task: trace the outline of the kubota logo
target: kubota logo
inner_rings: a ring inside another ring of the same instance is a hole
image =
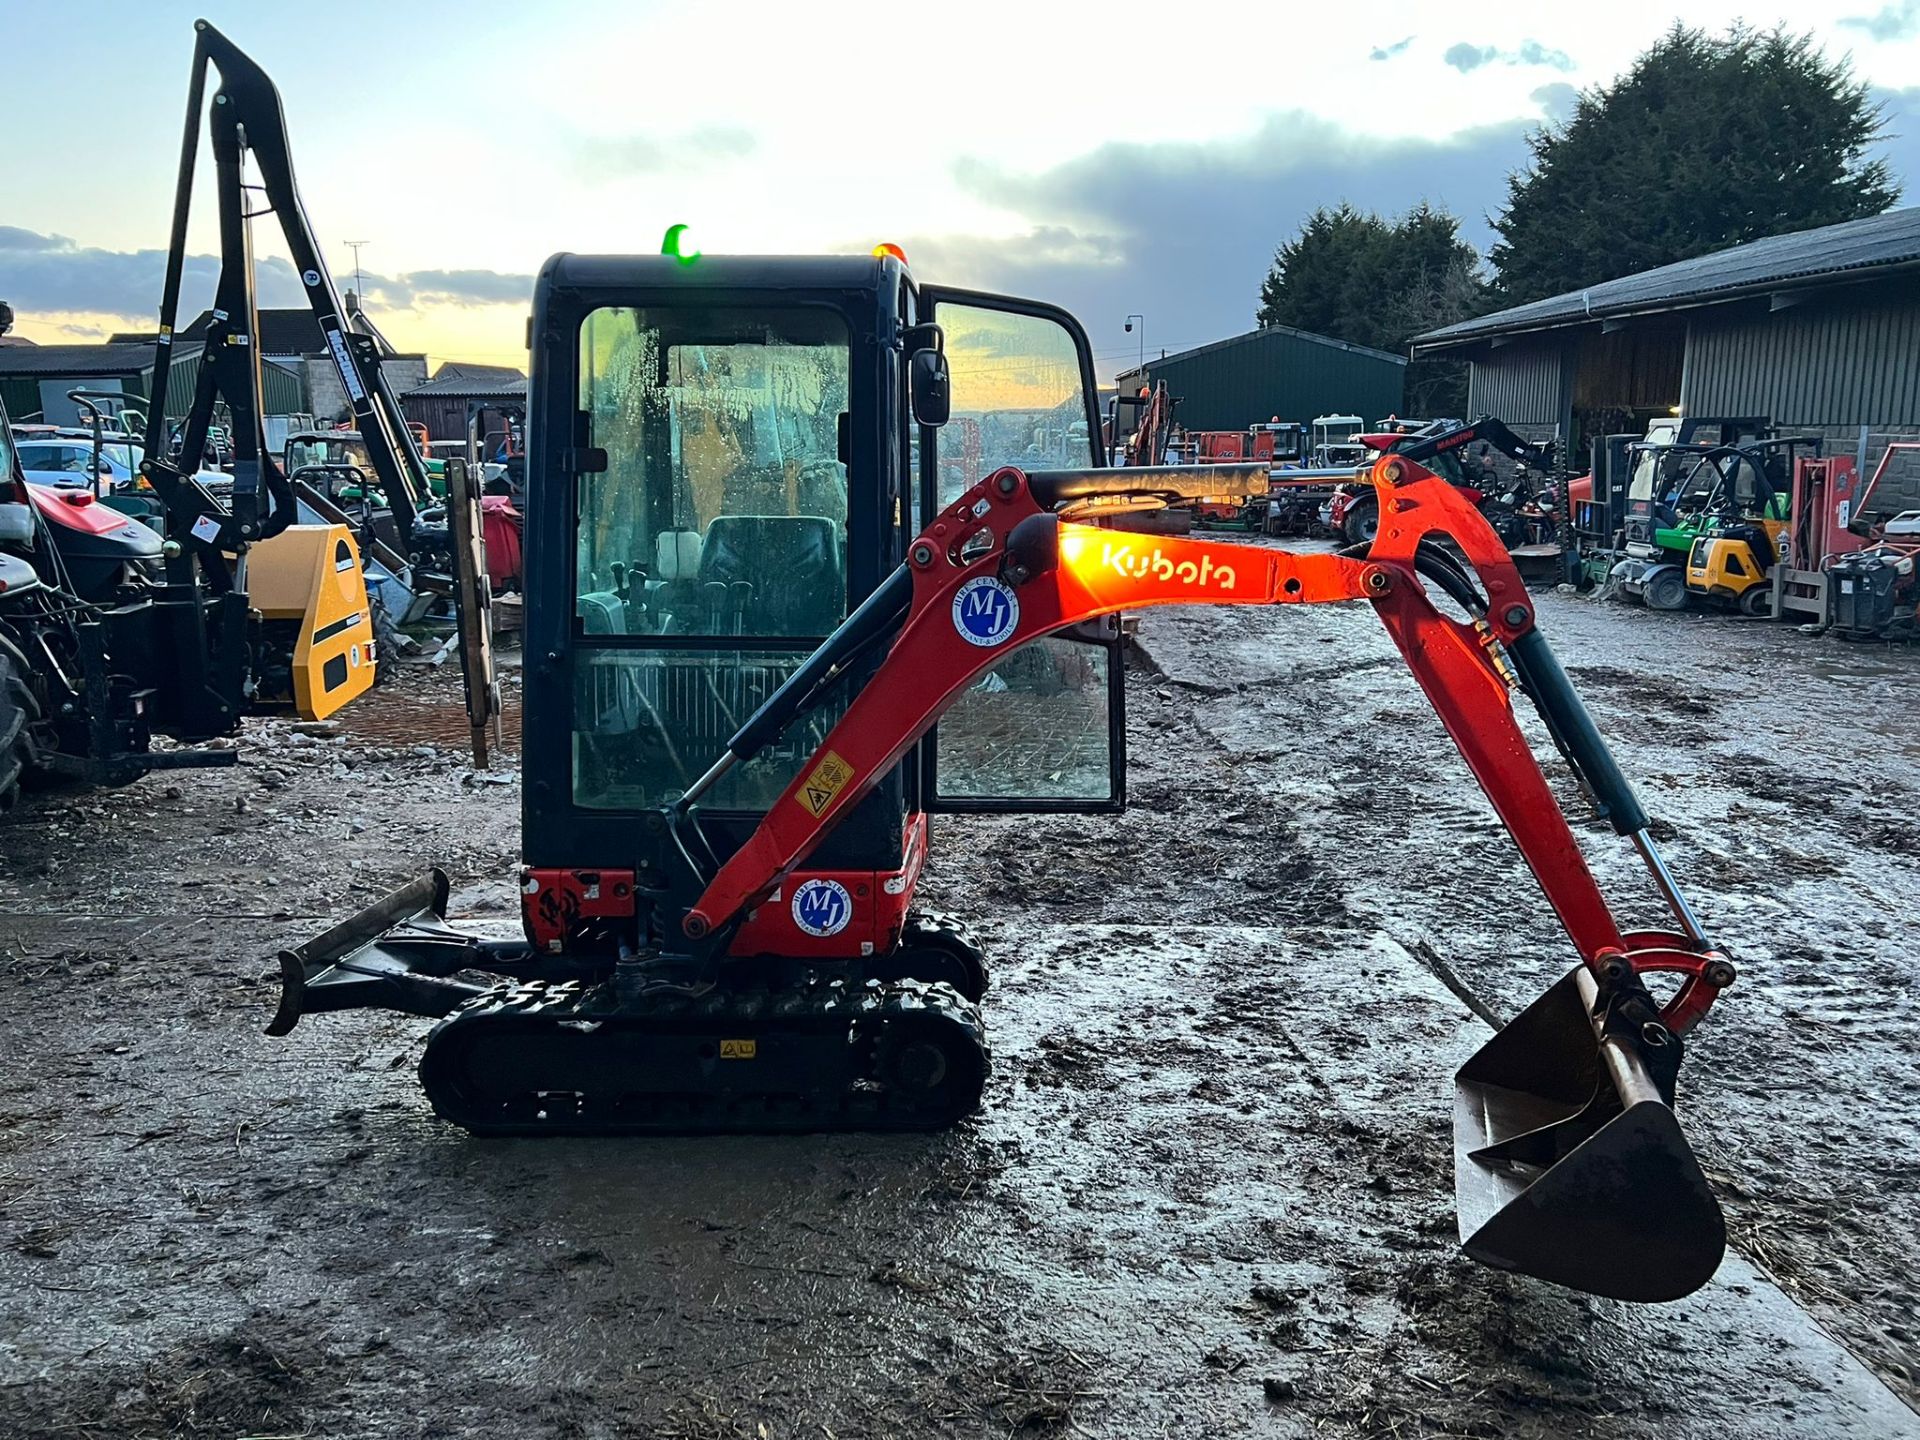
[[[1101,565],[1115,573],[1133,579],[1151,579],[1225,591],[1236,589],[1235,567],[1215,563],[1210,556],[1203,555],[1198,561],[1190,560],[1176,561],[1169,558],[1157,546],[1150,552],[1108,542],[1102,546]]]

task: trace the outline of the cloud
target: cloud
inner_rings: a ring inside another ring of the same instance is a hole
[[[1869,99],[1880,108],[1885,132],[1869,158],[1883,158],[1888,161],[1895,181],[1901,185],[1906,203],[1913,203],[1916,198],[1914,182],[1920,175],[1920,85],[1899,90],[1876,87],[1870,91]]]
[[[70,246],[72,242],[61,236],[44,236],[37,233],[16,227],[0,225],[0,250],[15,250],[32,251],[63,245]]]
[[[1443,138],[1389,139],[1358,134],[1325,117],[1285,111],[1238,137],[1207,142],[1109,143],[1049,169],[1024,173],[973,160],[955,168],[962,188],[1019,218],[1019,235],[937,235],[901,238],[917,272],[928,280],[983,288],[1062,303],[1089,327],[1103,375],[1133,360],[1140,336],[1122,330],[1128,312],[1144,312],[1148,354],[1185,348],[1251,329],[1259,288],[1276,250],[1316,206],[1346,200],[1362,208],[1398,214],[1424,197],[1459,214],[1467,237],[1484,249],[1492,238],[1483,218],[1505,199],[1505,176],[1526,162],[1525,134],[1539,122],[1533,115]]]
[[[156,317],[164,279],[166,256],[161,250],[115,251],[79,245],[67,236],[0,226],[0,252],[4,252],[3,296],[23,315],[33,312],[84,312],[126,317],[150,325]],[[210,255],[187,256],[183,271],[181,311],[191,314],[210,303],[219,267],[217,258]],[[261,305],[300,303],[303,290],[288,261],[267,257],[257,264]]]
[[[1542,111],[1550,122],[1563,123],[1571,119],[1576,109],[1580,93],[1577,87],[1565,82],[1550,82],[1531,91],[1529,97]]]
[[[1464,73],[1469,73],[1486,65],[1499,62],[1509,65],[1540,66],[1570,73],[1575,67],[1575,62],[1565,52],[1528,38],[1516,50],[1506,51],[1496,46],[1478,46],[1465,42],[1457,43],[1446,50],[1442,57],[1444,63]]]
[[[396,277],[366,276],[366,302],[400,308],[442,305],[470,308],[499,304],[530,304],[535,276],[476,269],[415,271]]]
[[[704,171],[747,156],[757,148],[757,138],[745,129],[723,126],[705,126],[676,136],[636,135],[614,137],[596,136],[574,136],[569,145],[575,167],[584,174],[601,180],[635,175]]]
[[[1526,40],[1516,53],[1518,64],[1544,66],[1564,72],[1571,72],[1576,66],[1571,57],[1561,50],[1549,47],[1535,40]]]
[[[1882,42],[1910,38],[1920,31],[1920,0],[1898,0],[1898,3],[1889,3],[1871,15],[1843,16],[1837,22],[1839,26],[1863,31],[1873,40]]]
[[[1468,73],[1497,59],[1500,53],[1496,46],[1481,47],[1462,42],[1449,46],[1442,58],[1444,63],[1464,73]]]
[[[39,313],[98,314],[123,318],[149,329],[157,317],[165,270],[166,253],[160,250],[116,251],[78,245],[69,237],[0,225],[0,295],[23,317]],[[470,306],[525,302],[531,295],[533,277],[482,270],[435,270],[390,277],[370,273],[362,276],[368,305],[398,308],[441,305]],[[256,260],[257,301],[264,309],[305,306],[307,292],[287,260],[267,255]],[[185,258],[179,312],[184,324],[211,304],[220,266],[217,255],[199,254]],[[351,284],[350,272],[335,281]]]
[[[1370,52],[1370,61],[1385,61],[1404,53],[1414,42],[1416,36],[1408,36],[1396,42],[1377,47]]]

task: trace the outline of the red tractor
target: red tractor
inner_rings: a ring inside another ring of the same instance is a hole
[[[1553,467],[1553,442],[1533,443],[1522,440],[1497,418],[1484,416],[1467,424],[1438,420],[1416,431],[1367,433],[1356,438],[1375,454],[1396,454],[1416,461],[1455,486],[1486,519],[1508,549],[1527,543],[1533,537],[1534,521],[1545,521],[1551,507],[1525,479],[1528,474],[1546,475]],[[1363,482],[1337,486],[1320,519],[1351,545],[1371,544],[1379,528],[1379,501],[1372,486]],[[1520,463],[1523,478],[1519,484],[1505,484],[1489,463],[1473,459],[1468,452],[1476,444],[1495,448]]]

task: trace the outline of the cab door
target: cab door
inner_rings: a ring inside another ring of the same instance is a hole
[[[940,812],[1113,812],[1125,806],[1123,636],[1118,615],[1022,645],[972,683],[921,745],[923,808]],[[919,431],[920,524],[985,477],[1007,464],[1030,470],[1105,465],[1090,347],[1078,322],[1057,307],[963,290],[921,287],[918,318],[941,326],[951,383],[951,415],[946,426]]]

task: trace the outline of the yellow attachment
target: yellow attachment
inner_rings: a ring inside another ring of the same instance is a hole
[[[250,604],[268,620],[298,623],[291,664],[294,708],[303,719],[323,719],[369,689],[376,678],[371,610],[355,542],[347,527],[336,525],[295,525],[269,540],[255,544],[249,553],[248,586]]]

